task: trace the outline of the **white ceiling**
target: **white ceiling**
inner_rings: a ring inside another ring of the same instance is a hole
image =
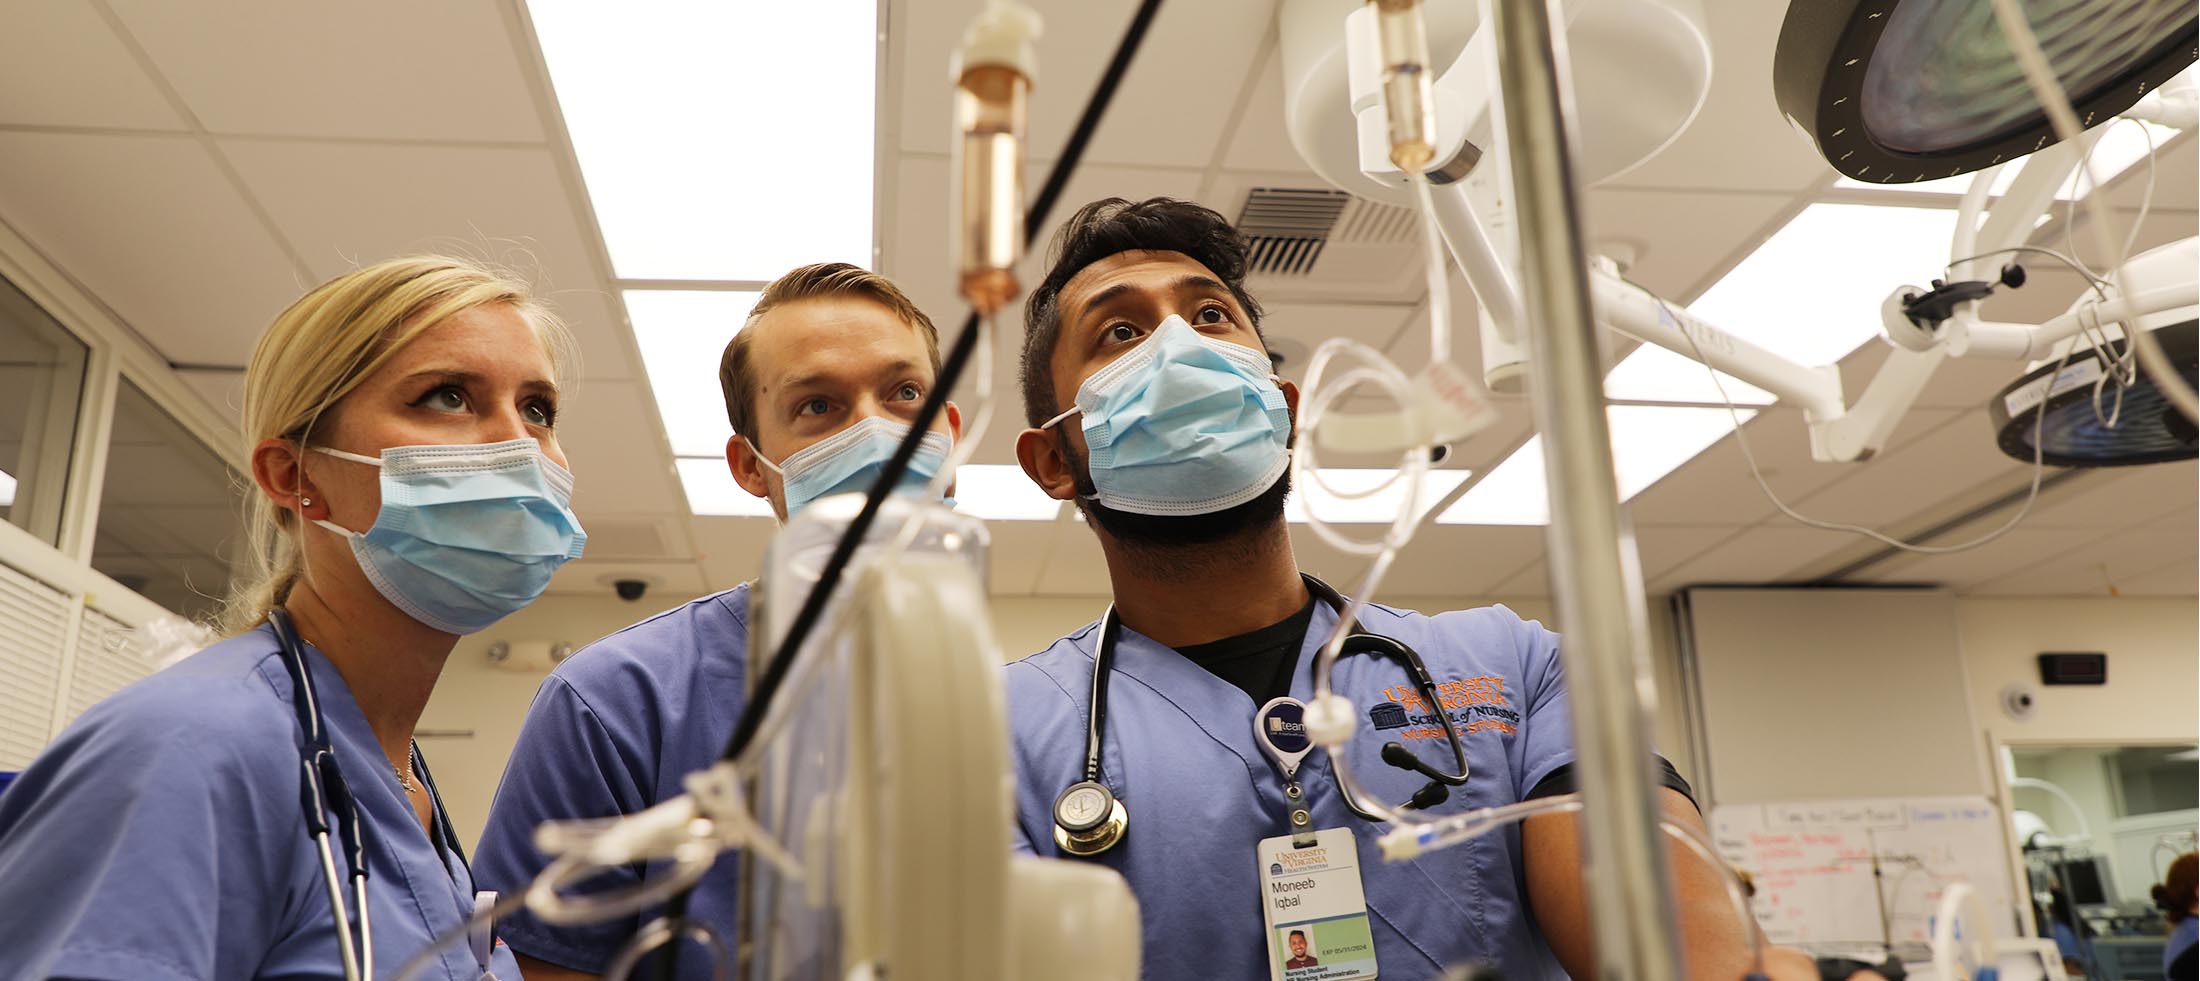
[[[414,0],[359,6],[248,0],[206,9],[147,0],[53,0],[0,13],[0,216],[175,365],[214,406],[234,414],[241,366],[259,329],[305,286],[361,262],[415,249],[457,250],[507,263],[541,283],[583,340],[584,382],[560,419],[592,548],[552,588],[594,592],[612,577],[644,576],[670,593],[721,587],[752,575],[771,530],[762,519],[689,517],[573,158],[524,19],[511,6]],[[1770,93],[1771,54],[1785,5],[1754,0],[1708,0],[1717,81],[1701,116],[1666,152],[1585,198],[1590,239],[1636,249],[1632,277],[1676,300],[1691,300],[1810,200],[1904,201],[1880,190],[1827,190],[1833,174],[1778,114]],[[1193,197],[1233,217],[1251,186],[1322,186],[1294,154],[1283,128],[1273,0],[1168,3],[1055,216],[1101,195]],[[2084,473],[2050,486],[2017,530],[1985,549],[1944,557],[1897,556],[1856,567],[1849,582],[1942,582],[1962,592],[2009,595],[2195,594],[2195,467],[2183,465]],[[2017,374],[2011,365],[1952,361],[1877,460],[1842,466],[1810,462],[1799,412],[1773,407],[1745,427],[1773,489],[1806,514],[1914,534],[2026,486],[2027,469],[1995,450],[1982,404]],[[879,176],[880,265],[947,329],[962,320],[947,264],[947,54],[981,0],[889,0]],[[1696,582],[1806,582],[1879,554],[1877,543],[1788,521],[1757,490],[1731,437],[1640,494],[1630,510],[1652,593]],[[1429,525],[1400,560],[1385,590],[1412,595],[1530,596],[1546,594],[1542,528]],[[1045,170],[1125,23],[1132,5],[1036,0],[1047,19],[1032,126],[1033,182]],[[1385,297],[1277,291],[1265,326],[1279,349],[1303,352],[1325,337],[1347,334],[1410,358],[1426,343],[1418,290]],[[1003,595],[1102,595],[1107,583],[1089,531],[1069,518],[993,525],[991,587]],[[2187,137],[2160,156],[2142,247],[2195,234],[2195,142]],[[1532,433],[1525,402],[1501,398],[1502,422],[1456,450],[1445,466],[1487,471]],[[1014,395],[1015,337],[996,337],[1000,414],[976,459],[1007,464],[1021,409]],[[2079,288],[2070,276],[2039,269],[2031,285],[1987,311],[2020,319],[2059,312]],[[1360,564],[1300,535],[1302,563],[1347,582]],[[1849,392],[1859,392],[1884,351],[1874,343],[1842,364]],[[2143,166],[2111,189],[2126,215],[2140,203]],[[2002,509],[1951,531],[1941,543],[1969,538],[2007,521]]]

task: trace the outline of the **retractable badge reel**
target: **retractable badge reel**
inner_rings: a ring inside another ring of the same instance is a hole
[[[1294,698],[1280,697],[1267,702],[1255,715],[1255,738],[1262,751],[1275,763],[1285,783],[1284,791],[1291,807],[1289,818],[1295,845],[1304,846],[1314,844],[1314,831],[1303,788],[1295,776],[1301,763],[1313,746],[1305,725],[1305,705]]]

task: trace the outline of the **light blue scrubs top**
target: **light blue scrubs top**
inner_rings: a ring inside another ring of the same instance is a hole
[[[2200,917],[2188,916],[2172,929],[2165,943],[2163,962],[2163,969],[2166,976],[2173,962],[2187,950],[2200,943]]]
[[[116,693],[81,715],[0,798],[0,975],[130,980],[341,978],[336,929],[318,851],[307,834],[301,799],[301,734],[273,630],[267,626],[223,641]],[[377,973],[388,973],[473,913],[475,887],[455,852],[446,859],[426,835],[349,688],[330,662],[309,644],[304,651],[338,762],[360,809],[369,874],[368,900]],[[426,977],[477,981],[484,969],[467,944],[459,944]],[[488,966],[503,981],[520,977],[510,953],[499,944]],[[339,848],[337,869],[349,888],[349,873]]]
[[[1103,744],[1104,781],[1127,808],[1126,839],[1093,861],[1123,872],[1139,902],[1143,929],[1143,977],[1152,981],[1265,981],[1269,976],[1255,855],[1259,840],[1290,833],[1283,780],[1253,739],[1254,702],[1244,691],[1126,626],[1118,638]],[[1317,829],[1349,827],[1356,836],[1379,971],[1385,978],[1421,978],[1469,961],[1495,962],[1507,978],[1565,977],[1525,909],[1525,870],[1516,826],[1398,865],[1382,862],[1374,839],[1392,826],[1371,824],[1349,812],[1334,784],[1327,755],[1316,749],[1298,771]],[[1500,606],[1426,616],[1373,605],[1360,614],[1362,627],[1414,647],[1426,663],[1468,749],[1470,780],[1430,813],[1441,815],[1520,800],[1537,782],[1573,757],[1567,696],[1561,684],[1556,635]],[[1101,631],[1096,623],[1005,669],[1018,777],[1018,849],[1062,858],[1053,838],[1052,802],[1082,776],[1093,655]],[[1350,745],[1355,777],[1393,807],[1428,781],[1380,762],[1381,744],[1396,740],[1445,771],[1456,765],[1402,665],[1361,654],[1338,661],[1334,684],[1358,709],[1360,729]],[[1311,700],[1314,652],[1336,622],[1336,611],[1318,601],[1289,691],[1295,699]]]
[[[474,865],[485,890],[521,891],[549,861],[533,847],[534,829],[545,820],[610,817],[634,813],[684,792],[683,777],[718,760],[745,705],[748,589],[745,585],[683,605],[596,641],[562,662],[538,690],[497,791]],[[524,911],[500,920],[499,934],[528,957],[600,975],[616,953],[659,909],[635,917],[581,926],[550,926]],[[735,935],[734,908],[740,870],[735,852],[726,852],[694,886],[687,913],[718,929],[730,945]],[[709,979],[710,960],[691,945],[679,957],[681,981]],[[586,890],[632,886],[646,871],[630,866],[592,879]],[[646,870],[652,876],[664,871],[659,864]]]

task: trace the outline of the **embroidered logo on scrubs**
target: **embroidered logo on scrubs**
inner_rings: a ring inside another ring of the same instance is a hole
[[[1448,714],[1461,733],[1493,732],[1506,736],[1516,733],[1520,713],[1512,707],[1505,694],[1505,679],[1496,675],[1441,681],[1436,687],[1440,704],[1435,708]],[[1388,701],[1369,708],[1369,719],[1377,730],[1401,729],[1398,737],[1405,740],[1440,738],[1445,734],[1440,721],[1416,685],[1398,685],[1383,690]]]

